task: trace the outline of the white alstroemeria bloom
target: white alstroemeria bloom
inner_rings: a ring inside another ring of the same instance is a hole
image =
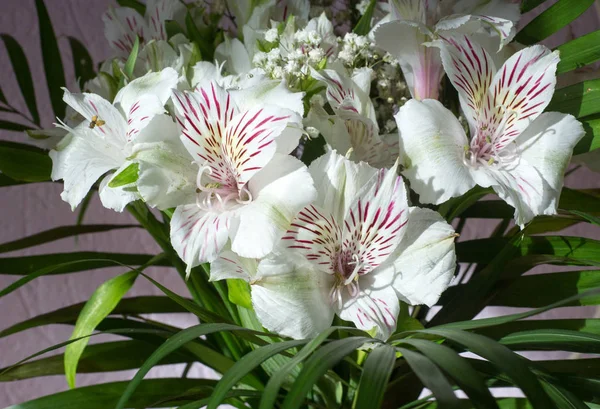
[[[497,11],[498,7],[487,9],[478,7],[473,1],[451,1],[449,5],[457,5],[463,13],[468,11],[472,14],[460,14],[444,15],[443,12],[449,12],[447,7],[441,7],[438,0],[390,0],[391,12],[391,21],[382,24],[376,28],[374,34],[377,45],[398,59],[412,96],[416,99],[438,99],[439,85],[444,74],[438,48],[427,47],[429,42],[441,37],[446,37],[461,33],[486,33],[491,36],[497,36],[501,48],[514,38],[516,21],[508,20],[495,15],[479,15],[478,11]],[[516,7],[505,0],[499,1],[494,0],[494,3],[503,3],[506,8]]]
[[[185,7],[180,1],[172,0],[147,0],[145,16],[143,16],[133,9],[127,7],[111,8],[102,16],[105,26],[105,35],[111,47],[122,57],[126,58],[130,53],[135,42],[135,38],[138,37],[141,45],[152,40],[168,41],[165,25],[166,20],[181,20],[186,11]]]
[[[570,160],[573,148],[584,134],[583,126],[570,115],[555,113],[542,113],[550,101],[556,84],[555,71],[559,60],[558,53],[541,46],[529,47],[513,55],[497,72],[490,57],[483,48],[465,38],[460,40],[450,39],[440,44],[445,69],[459,94],[462,110],[469,124],[470,140],[454,115],[437,101],[431,100],[420,101],[412,100],[402,107],[396,118],[400,134],[401,149],[405,157],[405,174],[411,182],[411,186],[420,196],[422,202],[439,204],[453,197],[461,195],[476,185],[493,188],[498,195],[515,209],[515,221],[521,227],[535,216],[555,214],[563,182],[564,171]]]
[[[74,128],[62,125],[69,133],[50,154],[53,161],[52,180],[64,179],[64,190],[61,196],[74,209],[82,200],[95,182],[105,174],[110,172],[102,181],[99,188],[100,198],[105,207],[120,211],[130,202],[139,198],[134,186],[109,187],[110,180],[133,163],[130,158],[134,151],[136,144],[155,138],[154,133],[164,133],[166,129],[175,130],[174,125],[168,115],[164,115],[164,105],[169,98],[171,90],[177,83],[177,73],[169,68],[157,73],[151,73],[133,81],[123,88],[116,96],[113,104],[98,95],[86,93],[74,94],[65,89],[64,101],[86,119]]]
[[[312,69],[312,77],[327,85],[326,95],[328,102],[336,115],[331,116],[319,105],[313,104],[306,122],[308,126],[312,126],[318,129],[332,148],[341,152],[348,152],[351,148],[350,158],[357,161],[364,161],[377,168],[392,166],[398,157],[398,140],[396,134],[380,135],[373,104],[369,96],[370,92],[373,70],[369,68],[362,68],[355,71],[351,78],[335,70],[328,69],[318,72]]]
[[[297,145],[301,134],[301,116],[292,110],[257,102],[242,92],[230,93],[213,82],[196,87],[196,92],[174,92],[173,98],[177,119],[182,129],[181,139],[197,165],[196,196],[193,201],[178,206],[171,221],[171,240],[175,249],[190,269],[198,264],[215,260],[229,239],[233,251],[241,256],[259,258],[268,254],[287,229],[298,211],[313,200],[315,192],[308,170],[300,161],[288,155]]]
[[[455,268],[454,231],[437,212],[409,206],[403,180],[396,173],[396,169],[378,171],[364,163],[356,164],[332,151],[313,162],[309,169],[317,188],[317,200],[299,213],[274,253],[259,261],[240,258],[229,252],[225,253],[211,265],[211,279],[241,278],[250,282],[253,306],[261,323],[268,329],[295,338],[311,337],[330,326],[335,314],[364,330],[375,329],[376,337],[386,340],[395,329],[400,300],[413,304],[433,305],[449,284]]]

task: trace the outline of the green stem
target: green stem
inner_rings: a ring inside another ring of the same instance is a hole
[[[179,257],[173,248],[170,243],[168,234],[165,228],[166,225],[157,220],[143,202],[136,201],[127,206],[130,212],[143,227],[147,230],[164,252],[185,283],[192,297],[197,304],[224,317],[232,318],[224,305],[225,301],[221,300],[217,294],[212,291],[214,287],[210,285],[207,276],[198,271],[191,273],[191,278],[187,280],[186,268],[185,264]],[[240,359],[243,354],[241,344],[229,333],[223,333],[219,334],[214,334],[216,339],[220,340],[219,344],[226,347],[222,349],[224,353],[229,353],[233,359]]]

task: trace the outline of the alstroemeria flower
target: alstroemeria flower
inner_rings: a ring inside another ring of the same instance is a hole
[[[378,171],[364,163],[357,164],[346,159],[335,152],[330,152],[312,163],[309,169],[317,188],[317,200],[299,213],[275,252],[261,261],[242,259],[231,253],[225,253],[211,265],[211,279],[240,278],[250,282],[253,306],[262,325],[272,331],[296,338],[311,337],[330,326],[335,314],[364,330],[375,329],[376,337],[386,339],[395,330],[400,300],[415,304],[433,305],[450,282],[455,268],[454,231],[436,212],[409,206],[403,180],[396,173],[396,169]]]
[[[405,157],[405,174],[411,182],[411,186],[420,196],[422,202],[439,204],[452,197],[460,196],[476,185],[493,188],[500,197],[515,208],[515,220],[520,227],[539,214],[555,214],[558,200],[562,188],[564,171],[569,162],[573,148],[584,134],[583,126],[570,115],[555,113],[542,113],[553,95],[556,82],[555,71],[559,60],[558,53],[541,46],[529,47],[515,54],[497,72],[489,55],[483,48],[465,37],[460,40],[448,39],[440,44],[445,69],[459,94],[462,110],[469,124],[470,139],[454,115],[437,101],[431,100],[420,101],[412,100],[402,107],[396,119],[400,133],[400,145]]]
[[[477,14],[478,8],[470,2],[448,2],[453,6],[460,6],[459,10],[464,13],[468,10],[473,14],[454,14],[445,16],[443,12],[449,12],[447,3],[443,9],[437,0],[390,0],[391,14],[392,21],[381,24],[375,30],[375,38],[377,45],[397,58],[400,64],[409,89],[414,99],[438,99],[440,81],[444,74],[438,49],[426,46],[430,42],[441,36],[445,37],[460,33],[481,33],[486,32],[490,35],[498,36],[500,49],[514,38],[516,21],[507,20],[494,15],[483,15]],[[510,9],[518,6],[503,0],[504,7]],[[491,13],[499,8],[490,8]]]
[[[168,0],[147,0],[145,16],[143,16],[133,9],[127,7],[111,8],[102,16],[105,26],[105,35],[111,47],[122,57],[126,57],[130,54],[135,42],[135,38],[138,37],[141,45],[152,40],[168,41],[165,25],[166,20],[179,19],[184,15],[186,11],[185,7],[180,1]]]
[[[362,68],[355,70],[351,78],[336,71],[328,69],[320,72],[312,71],[312,76],[327,85],[326,96],[331,107],[336,115],[331,116],[319,105],[313,104],[306,121],[307,125],[312,126],[319,130],[331,147],[341,152],[347,152],[351,149],[350,158],[357,161],[364,161],[377,168],[392,166],[398,157],[398,142],[396,134],[380,135],[373,104],[369,96],[373,71],[369,68]]]
[[[178,122],[182,129],[181,139],[194,160],[197,167],[196,189],[197,193],[195,201],[178,206],[171,221],[171,240],[174,247],[189,269],[201,263],[214,260],[230,239],[233,252],[245,257],[262,257],[269,253],[287,229],[298,211],[313,200],[315,193],[312,181],[305,166],[298,160],[288,155],[297,145],[301,134],[301,116],[292,110],[265,104],[258,105],[245,97],[244,93],[227,92],[212,82],[196,88],[195,92],[174,92],[173,98]]]
[[[175,132],[174,124],[168,115],[164,114],[164,105],[170,96],[170,90],[177,84],[177,72],[168,68],[158,73],[151,73],[133,81],[118,92],[113,104],[98,95],[86,93],[74,94],[65,89],[64,101],[86,119],[74,128],[62,125],[69,133],[50,154],[53,161],[52,180],[64,179],[64,190],[61,196],[74,209],[82,200],[96,181],[107,172],[111,172],[102,181],[99,188],[100,198],[105,207],[120,211],[130,202],[138,198],[136,190],[130,186],[114,188],[109,187],[110,181],[133,163],[130,159],[136,145],[154,139],[156,133]]]

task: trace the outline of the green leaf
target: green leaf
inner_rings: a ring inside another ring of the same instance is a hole
[[[0,129],[17,132],[23,132],[32,129],[30,126],[28,126],[21,124],[13,122],[2,120],[0,120]]]
[[[62,274],[116,266],[138,266],[147,263],[153,256],[149,255],[135,254],[111,253],[89,252],[79,252],[75,253],[55,253],[31,256],[0,258],[0,274],[26,276],[35,273],[44,268],[54,268],[45,274]],[[156,265],[163,266],[171,266],[168,261],[162,260],[156,263]]]
[[[512,349],[523,350],[560,350],[584,353],[600,353],[600,336],[577,331],[557,329],[542,329],[538,330],[524,331],[507,335],[498,341]]]
[[[13,68],[13,72],[15,73],[19,87],[29,111],[31,114],[33,122],[39,125],[40,121],[39,113],[37,107],[34,85],[27,59],[21,47],[14,38],[7,34],[0,35],[3,41]],[[5,128],[5,125],[0,126],[4,129],[16,130],[15,129]]]
[[[183,28],[177,21],[173,20],[166,20],[165,23],[165,30],[167,34],[167,38],[171,39],[170,38],[177,34],[181,34],[185,35],[185,32]]]
[[[600,264],[600,241],[582,237],[566,236],[525,236],[517,248],[516,256],[545,255],[549,255],[567,259],[571,264],[580,265],[596,265]],[[500,238],[490,238],[486,239],[479,239],[461,242],[457,243],[456,250],[458,257],[461,262],[472,262],[487,263],[491,262],[498,253],[507,243],[506,239]]]
[[[304,397],[313,387],[316,382],[331,368],[356,349],[369,342],[373,342],[373,339],[365,337],[349,337],[344,339],[333,341],[315,351],[311,357],[306,361],[302,370],[296,379],[291,389],[287,395],[280,409],[298,409],[302,405]]]
[[[235,304],[248,309],[253,309],[252,304],[250,292],[250,288],[249,284],[245,281],[240,279],[227,279],[228,297],[231,302]]]
[[[131,80],[133,77],[133,72],[138,55],[139,51],[139,39],[136,35],[136,38],[132,48],[132,50],[126,61],[123,71],[127,79]]]
[[[403,339],[401,343],[413,346],[449,375],[466,394],[471,400],[475,408],[480,409],[498,409],[497,403],[491,394],[483,379],[471,366],[468,361],[459,355],[449,347],[432,342],[418,339]]]
[[[29,182],[40,182],[50,180],[50,176],[52,167],[52,161],[45,151],[41,150],[29,145],[14,143],[3,142],[0,145],[0,171],[15,180]]]
[[[552,99],[546,110],[548,112],[553,111],[565,113],[573,115],[578,118],[580,118],[600,112],[600,79],[595,79],[581,82],[576,84],[561,88],[556,90]]]
[[[139,368],[157,347],[146,342],[135,340],[123,341],[109,342],[89,345],[82,354],[77,369],[78,373],[89,373],[119,371]],[[64,354],[59,354],[49,357],[33,361],[7,369],[0,369],[0,382],[6,382],[44,376],[64,374]],[[195,361],[192,356],[179,354],[167,357],[162,364],[186,363]]]
[[[65,114],[66,106],[62,99],[63,95],[62,88],[67,86],[60,52],[51,21],[43,0],[35,0],[38,17],[38,22],[40,30],[40,38],[43,62],[47,85],[54,114],[57,118],[64,118]]]
[[[359,384],[356,393],[357,395],[355,409],[364,409],[379,408],[383,400],[384,394],[396,360],[396,354],[395,349],[391,346],[386,344],[382,344],[370,352],[365,362]]]
[[[523,0],[521,3],[521,13],[525,13],[532,10],[539,5],[545,2],[547,0]]]
[[[140,368],[123,393],[116,406],[116,409],[123,409],[126,407],[131,407],[131,405],[127,406],[130,398],[143,380],[143,378],[151,368],[158,364],[163,358],[176,350],[185,344],[195,339],[212,333],[224,331],[252,331],[238,326],[227,324],[218,324],[209,323],[196,325],[185,329],[170,338],[153,353]],[[251,378],[247,381],[251,387],[259,388],[263,387],[260,381]]]
[[[596,225],[596,226],[600,226],[600,217],[597,217],[584,212],[576,211],[572,211],[570,212],[584,219],[590,223]]]
[[[523,276],[511,283],[500,282],[499,286],[504,289],[494,297],[488,304],[502,306],[526,308],[539,308],[574,295],[583,293],[591,289],[600,288],[600,270],[586,270],[580,271],[559,272],[555,273]],[[574,301],[571,305],[600,305],[600,295],[593,297],[588,297]],[[535,297],[530,296],[535,293]]]
[[[353,32],[358,35],[365,36],[370,32],[371,28],[371,21],[373,17],[374,12],[377,1],[375,0],[370,0],[365,12],[361,17],[356,26],[354,27]]]
[[[561,386],[557,384],[548,381],[543,378],[541,378],[542,384],[545,390],[551,398],[556,404],[558,408],[573,409],[588,409],[590,408],[575,395]]]
[[[474,330],[478,333],[497,340],[503,337],[517,332],[538,330],[543,329],[549,330],[554,329],[563,330],[563,329],[600,335],[600,319],[539,319],[535,320],[527,320],[512,322],[500,325],[478,329]]]
[[[29,182],[18,181],[11,178],[4,174],[0,173],[0,187],[11,186],[27,184]]]
[[[306,140],[303,147],[302,157],[301,158],[302,162],[308,166],[313,161],[325,153],[325,147],[326,143],[323,136],[319,136],[319,137],[311,139]]]
[[[548,396],[543,389],[538,379],[529,369],[525,359],[517,355],[506,347],[490,339],[480,335],[452,329],[431,329],[419,331],[419,333],[437,335],[463,345],[472,352],[488,360],[509,376],[523,392],[536,409],[545,409],[552,408],[553,406]]]
[[[398,350],[406,360],[408,364],[421,381],[425,387],[429,388],[433,393],[440,407],[445,408],[452,409],[460,407],[460,402],[456,396],[452,387],[444,375],[436,365],[428,358],[416,352],[404,348],[398,347]]]
[[[314,338],[307,344],[292,358],[271,376],[264,390],[260,403],[260,409],[270,409],[274,406],[280,387],[296,366],[306,359],[313,352],[338,328],[334,327],[330,327]]]
[[[441,204],[438,210],[441,215],[448,221],[452,221],[456,217],[462,214],[467,209],[474,205],[479,199],[488,194],[494,192],[489,188],[484,188],[477,186],[459,197],[453,198]],[[483,204],[487,202],[479,202]]]
[[[594,2],[594,0],[560,0],[544,11],[535,18],[520,31],[515,38],[516,41],[525,45],[532,45],[541,41],[548,37],[562,28],[566,26],[586,11]]]
[[[497,317],[473,320],[452,322],[438,326],[437,328],[450,328],[466,330],[500,325],[534,316],[550,310],[556,308],[568,305],[576,301],[584,298],[597,296],[600,292],[600,289],[594,289],[565,299],[543,307],[521,313],[505,315]],[[396,339],[398,336],[394,336],[389,339]]]
[[[118,4],[122,7],[128,7],[133,9],[143,16],[145,15],[146,7],[144,4],[136,0],[117,0],[117,4]]]
[[[134,270],[115,277],[105,282],[97,288],[83,308],[78,318],[70,339],[78,338],[92,333],[96,327],[105,317],[109,315],[119,302],[132,286],[140,271]],[[79,359],[90,339],[86,338],[70,345],[66,348],[64,356],[65,373],[68,384],[71,388],[75,388],[75,378]]]
[[[139,171],[139,167],[138,163],[132,163],[119,173],[112,178],[108,184],[108,187],[115,188],[134,183],[138,180]]]
[[[0,244],[0,253],[9,252],[35,246],[69,237],[92,233],[103,232],[114,230],[123,229],[138,228],[141,226],[135,225],[120,225],[104,224],[102,225],[97,225],[63,226],[48,230],[23,238],[10,242]]]
[[[204,35],[196,25],[192,16],[189,11],[185,17],[185,22],[188,38],[197,45],[204,60],[211,61],[214,57],[214,45],[207,40],[213,39],[215,35],[205,35],[211,33],[204,33]]]
[[[556,48],[560,53],[561,58],[557,68],[557,74],[559,74],[580,68],[600,60],[600,30],[598,30],[570,41]]]
[[[93,61],[86,48],[80,41],[72,37],[68,37],[72,53],[74,66],[75,76],[78,81],[81,90],[84,90],[84,85],[87,81],[91,80],[96,76],[94,68]]]
[[[121,300],[112,313],[125,315],[134,314],[178,313],[188,312],[187,310],[167,297],[159,296],[140,296],[142,297],[125,298]],[[51,324],[74,324],[81,310],[86,303],[79,303],[44,314],[39,315],[0,331],[0,338],[20,332],[28,329]]]
[[[297,347],[306,344],[309,340],[292,340],[278,342],[260,347],[250,352],[244,356],[227,372],[223,376],[216,386],[207,409],[216,409],[223,401],[229,391],[246,375],[260,366],[263,362],[276,355],[289,349]]]
[[[209,397],[216,381],[203,379],[192,379],[168,378],[166,379],[150,379],[142,381],[137,389],[136,394],[132,396],[128,408],[143,408],[152,407],[159,402],[161,407],[171,407],[204,397]],[[102,409],[113,408],[129,383],[125,381],[94,385],[57,393],[27,402],[11,406],[5,409],[48,409],[52,408],[69,409]]]

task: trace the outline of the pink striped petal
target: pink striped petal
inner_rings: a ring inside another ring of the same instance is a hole
[[[102,17],[105,27],[105,35],[111,47],[122,57],[126,57],[131,53],[136,37],[143,41],[149,34],[149,30],[143,17],[133,9],[124,7],[118,8],[110,8]]]
[[[404,232],[403,228],[406,224],[408,213],[407,195],[402,178],[396,174],[396,168],[389,170],[382,169],[367,184],[359,194],[349,209],[344,220],[342,239],[342,265],[359,264],[358,274],[365,274],[378,267],[396,248]],[[358,260],[351,260],[357,255]]]
[[[171,220],[171,230],[170,235],[172,244],[181,259],[186,263],[188,273],[193,267],[206,262],[211,262],[215,260],[227,242],[232,220],[232,212],[219,213],[207,212],[199,208],[196,204],[178,206]]]
[[[290,228],[282,239],[283,244],[289,249],[297,252],[302,255],[316,267],[322,271],[331,274],[335,272],[337,268],[337,258],[340,248],[342,233],[340,228],[332,216],[327,214],[324,210],[315,205],[309,205],[302,210],[293,221]]]
[[[127,125],[128,127],[126,135],[127,141],[133,141],[138,135],[150,122],[154,117],[156,115],[164,113],[164,108],[157,96],[149,94],[146,94],[139,99],[132,105],[127,113]]]
[[[173,20],[176,16],[184,15],[186,10],[182,3],[178,1],[168,0],[150,0],[147,2],[146,13],[146,17],[149,30],[149,35],[151,39],[168,41],[165,25],[166,20]]]

